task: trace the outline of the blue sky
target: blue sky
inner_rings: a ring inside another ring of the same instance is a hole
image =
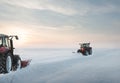
[[[19,45],[30,46],[34,42],[37,46],[42,45],[70,45],[74,45],[79,43],[80,42],[90,42],[94,45],[97,46],[101,46],[110,47],[108,46],[115,47],[120,46],[120,36],[119,38],[120,32],[119,34],[120,28],[120,9],[119,11],[120,5],[120,1],[118,0],[0,0],[0,33],[11,34],[15,34],[20,35],[21,39],[19,43],[23,43]]]

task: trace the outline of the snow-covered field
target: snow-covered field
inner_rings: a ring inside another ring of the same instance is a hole
[[[91,56],[83,56],[80,54],[74,53],[72,53],[78,49],[43,49],[39,48],[41,49],[20,49],[16,50],[16,53],[20,54],[23,60],[24,59],[32,59],[32,60],[31,64],[27,67],[22,69],[15,72],[12,72],[8,74],[3,75],[2,73],[0,76],[0,83],[120,83],[120,49],[93,49],[93,55]]]

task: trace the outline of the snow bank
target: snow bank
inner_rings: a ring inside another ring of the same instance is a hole
[[[18,71],[3,75],[0,75],[0,83],[120,83],[120,78],[119,80],[120,75],[120,71],[119,73],[120,67],[120,55],[119,57],[120,52],[119,49],[115,49],[113,50],[109,49],[109,50],[98,49],[96,50],[95,50],[93,55],[91,56],[82,56],[81,54],[73,53],[72,54],[72,50],[49,50],[49,52],[45,52],[45,50],[38,50],[37,53],[35,51],[31,51],[27,53],[23,52],[21,53],[25,53],[27,56],[22,56],[22,58],[28,58],[28,56],[29,54],[29,58],[33,58],[32,64],[26,68],[22,69]],[[45,56],[42,56],[43,55]]]

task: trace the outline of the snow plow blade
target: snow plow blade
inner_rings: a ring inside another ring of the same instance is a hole
[[[21,68],[25,68],[26,67],[30,64],[31,60],[32,59],[28,60],[25,60],[21,61]]]

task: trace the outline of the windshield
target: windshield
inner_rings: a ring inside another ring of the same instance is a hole
[[[81,47],[89,47],[89,43],[84,43],[86,44],[81,44]]]
[[[0,46],[2,43],[2,38],[0,38]]]

